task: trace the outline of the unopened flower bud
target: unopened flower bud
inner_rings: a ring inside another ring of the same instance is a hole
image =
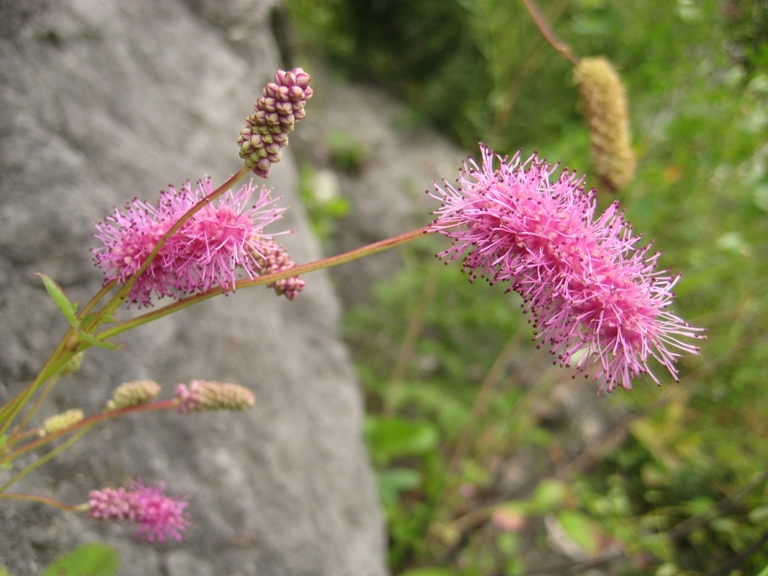
[[[255,395],[247,388],[236,384],[197,380],[192,380],[188,386],[179,383],[176,390],[176,398],[182,401],[177,408],[180,413],[187,414],[193,412],[222,409],[227,410],[241,410],[255,406]]]
[[[141,380],[124,383],[117,387],[114,392],[112,399],[107,402],[107,410],[113,410],[122,409],[147,403],[154,399],[160,392],[160,386],[152,380]]]
[[[79,371],[81,366],[84,355],[84,351],[81,351],[68,360],[60,370],[59,373],[61,377],[67,376]]]
[[[574,81],[578,87],[581,100],[581,109],[589,124],[591,145],[595,170],[604,184],[614,191],[622,189],[630,183],[635,174],[636,162],[631,146],[626,93],[618,74],[611,63],[605,58],[582,58],[574,70]]]
[[[62,413],[52,416],[45,420],[40,433],[41,436],[52,434],[65,429],[83,420],[85,415],[81,409],[71,409]]]
[[[306,116],[304,109],[313,92],[309,87],[310,77],[300,67],[290,71],[277,70],[275,81],[267,84],[261,97],[257,99],[254,105],[254,113],[245,120],[246,127],[241,131],[237,141],[240,146],[240,156],[245,162],[246,166],[258,175],[267,178],[272,163],[278,162],[283,157],[279,151],[271,151],[263,154],[263,148],[274,141],[280,148],[288,145],[288,134],[294,130],[295,123]],[[274,140],[260,139],[253,137],[257,134],[265,135],[270,134],[274,135]]]
[[[289,255],[284,247],[273,240],[263,241],[258,247],[258,250],[254,250],[253,254],[260,267],[260,274],[264,275],[276,273],[287,270],[296,266],[295,262],[291,260]],[[267,287],[273,289],[278,296],[285,295],[287,299],[294,300],[306,285],[303,279],[299,276],[293,276],[268,284]]]

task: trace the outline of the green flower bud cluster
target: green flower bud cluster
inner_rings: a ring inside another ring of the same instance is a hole
[[[107,402],[107,410],[116,410],[136,406],[150,402],[158,395],[161,389],[159,385],[153,381],[149,380],[141,380],[123,383],[115,389],[112,399]]]
[[[52,434],[65,429],[83,420],[85,415],[81,409],[72,409],[53,416],[45,420],[40,433],[41,436]]]

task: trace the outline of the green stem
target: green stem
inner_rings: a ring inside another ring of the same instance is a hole
[[[111,315],[120,305],[132,287],[158,254],[164,244],[197,212],[224,193],[249,173],[249,168],[243,167],[240,171],[233,175],[223,184],[189,210],[168,230],[155,247],[136,274],[127,281],[100,311],[79,329],[86,333],[90,333],[110,319]],[[70,327],[34,381],[0,409],[0,435],[4,435],[23,408],[42,385],[76,352],[87,349],[91,345],[78,338],[77,330]],[[86,316],[114,286],[116,282],[110,282],[100,289],[79,314],[79,319],[84,320]],[[27,422],[34,410],[25,418]]]
[[[0,493],[4,492],[12,485],[23,478],[31,472],[49,461],[59,454],[63,452],[83,437],[91,427],[89,426],[81,430],[71,438],[46,454],[22,470],[7,482],[0,488]]]
[[[336,266],[407,243],[432,232],[429,225],[394,237],[390,238],[338,255],[326,258],[288,269],[277,273],[261,276],[256,278],[237,281],[235,285],[236,290],[270,283],[322,269]],[[221,294],[225,292],[224,288],[216,287],[204,293],[190,296],[148,313],[115,325],[95,335],[101,340],[105,341],[128,330],[168,315],[179,310]]]
[[[103,286],[99,291],[78,314],[78,319],[82,321],[85,317],[108,292],[112,290],[117,283],[117,280],[112,280]]]
[[[64,511],[79,512],[88,510],[88,504],[72,505],[68,505],[48,497],[30,494],[12,493],[0,493],[0,499],[12,499],[17,500],[32,501],[51,505]]]
[[[39,394],[32,408],[27,412],[22,420],[15,429],[13,436],[24,429],[32,417],[38,410],[53,388],[59,379],[58,373],[51,378],[49,380],[47,385],[41,394]],[[13,438],[9,440],[8,447],[13,446],[14,442]]]
[[[41,447],[61,437],[76,431],[84,429],[87,430],[98,423],[133,413],[165,410],[174,408],[181,402],[175,398],[170,400],[164,400],[113,410],[106,410],[90,416],[70,426],[55,432],[36,439],[27,443],[6,455],[4,461],[9,462],[25,454]]]
[[[52,376],[57,372],[66,361],[76,353],[71,349],[73,345],[72,340],[76,333],[74,329],[69,328],[34,380],[23,390],[5,405],[0,412],[0,436],[5,434],[17,416],[39,388]]]
[[[555,50],[574,64],[578,66],[579,60],[573,53],[570,47],[556,36],[533,0],[522,0],[522,1],[544,38]]]

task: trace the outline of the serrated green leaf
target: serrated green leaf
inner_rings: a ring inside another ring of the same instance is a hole
[[[72,327],[77,327],[76,306],[71,303],[64,292],[58,284],[49,277],[40,273],[34,275],[38,275],[43,281],[47,291],[62,312],[69,323]]]
[[[111,342],[105,341],[100,340],[92,335],[80,332],[79,336],[82,340],[95,346],[111,350],[115,350],[119,348],[119,346]]]
[[[98,543],[90,543],[82,545],[50,565],[43,574],[43,576],[115,576],[120,566],[119,554],[110,546]]]

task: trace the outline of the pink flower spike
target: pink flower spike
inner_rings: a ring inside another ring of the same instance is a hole
[[[132,287],[127,300],[143,306],[151,306],[153,295],[179,297],[220,287],[227,291],[234,290],[237,279],[244,277],[252,279],[259,275],[261,265],[253,250],[275,235],[263,232],[265,227],[282,216],[286,208],[275,208],[269,189],[256,187],[250,182],[235,192],[229,191],[215,202],[205,205],[166,242],[154,260]],[[96,237],[104,246],[93,249],[95,262],[104,272],[107,282],[115,280],[122,285],[135,275],[165,233],[191,208],[204,200],[212,191],[211,178],[204,178],[193,191],[188,181],[179,191],[172,186],[162,192],[156,207],[137,199],[127,205],[124,211],[117,210],[103,222],[96,224]],[[254,194],[258,194],[255,204],[246,207]]]
[[[658,383],[649,366],[649,358],[655,358],[677,379],[676,362],[684,352],[698,354],[699,348],[683,340],[702,338],[701,329],[692,327],[666,309],[674,302],[672,288],[679,278],[655,270],[659,254],[647,255],[651,247],[637,248],[640,237],[634,236],[615,203],[595,220],[595,191],[584,192],[581,179],[566,171],[554,182],[550,180],[556,168],[533,156],[523,163],[519,153],[508,161],[481,144],[482,166],[470,160],[460,175],[458,188],[447,184],[429,195],[443,202],[431,229],[453,239],[453,246],[437,255],[450,261],[463,257],[463,267],[472,280],[480,275],[491,282],[506,281],[523,297],[525,310],[531,312],[537,338],[548,345],[562,367],[574,367],[577,374],[594,370],[594,378],[611,391],[617,386],[631,390],[631,378],[646,372]],[[497,170],[493,166],[497,157],[501,164]]]
[[[140,479],[133,482],[130,488],[106,489],[89,492],[90,518],[109,521],[128,520],[138,524],[135,537],[142,537],[150,543],[159,542],[163,544],[169,537],[181,542],[183,532],[190,523],[183,510],[189,505],[183,498],[166,496],[163,483],[157,486],[145,486]]]

